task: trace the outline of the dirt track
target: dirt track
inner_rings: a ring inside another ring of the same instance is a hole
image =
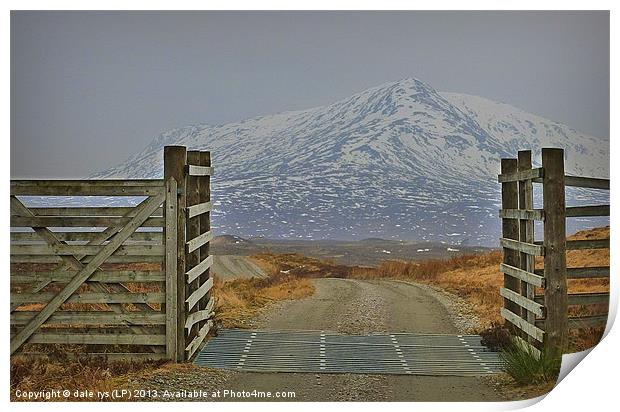
[[[458,333],[446,308],[425,288],[400,282],[384,281],[367,281],[336,279],[315,279],[316,292],[313,296],[302,300],[284,302],[270,308],[256,323],[256,327],[264,329],[319,329],[355,334],[372,332],[393,331],[432,333]],[[502,399],[484,379],[475,377],[442,377],[341,374],[257,373],[218,371],[201,368],[187,375],[187,371],[179,378],[183,389],[228,389],[238,391],[295,391],[297,401],[489,401]],[[162,381],[169,385],[175,380],[168,377]]]
[[[447,309],[422,289],[402,282],[384,281],[365,281],[345,279],[317,279],[315,283],[316,293],[309,298],[295,301],[285,301],[262,316],[257,322],[256,327],[263,329],[297,329],[326,330],[349,334],[362,334],[376,332],[458,333],[451,321]]]

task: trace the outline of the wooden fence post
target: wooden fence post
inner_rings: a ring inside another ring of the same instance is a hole
[[[502,183],[502,209],[518,209],[519,205],[518,186],[517,182],[510,182]],[[519,240],[519,221],[515,219],[510,219],[504,218],[502,221],[502,237],[508,239]],[[519,267],[519,252],[508,248],[503,248],[503,262],[508,265],[515,267]],[[517,159],[501,159],[501,174],[508,174],[517,172]],[[504,287],[520,294],[520,281],[514,277],[504,274]],[[504,299],[504,307],[515,314],[520,315],[520,306],[508,299]],[[517,328],[515,328],[509,323],[507,323],[510,329],[517,333]]]
[[[171,177],[165,180],[166,194],[166,199],[164,205],[164,210],[165,226],[164,230],[165,262],[164,266],[165,274],[165,291],[166,295],[165,300],[166,328],[166,355],[167,359],[175,361],[177,358],[177,310],[178,305],[177,298],[177,218],[178,211],[177,198],[177,183],[175,179]]]
[[[164,146],[164,179],[174,178],[177,183],[178,194],[177,199],[177,246],[176,259],[177,263],[176,276],[177,307],[176,320],[176,361],[180,362],[185,360],[185,319],[186,312],[185,303],[186,297],[185,282],[185,246],[186,240],[185,235],[186,217],[186,180],[185,167],[187,163],[187,154],[185,146]]]
[[[566,227],[564,157],[564,149],[542,148],[542,165],[544,170],[543,183],[543,204],[545,216],[544,227],[544,246],[545,250],[544,263],[546,317],[545,322],[545,347],[552,350],[564,350],[566,345],[568,324],[568,316],[566,268]]]
[[[518,191],[519,189],[519,209],[534,210],[533,193],[533,185],[531,180],[519,181]],[[520,219],[519,241],[534,244],[534,220]],[[532,155],[530,150],[518,152],[517,166],[519,171],[523,171],[532,169]],[[535,266],[535,257],[529,254],[520,252],[520,269],[533,273]],[[525,281],[521,281],[521,294],[531,301],[534,301],[535,290],[534,286]],[[533,325],[535,322],[535,314],[522,307],[521,316]],[[532,338],[528,336],[528,341],[532,344]]]

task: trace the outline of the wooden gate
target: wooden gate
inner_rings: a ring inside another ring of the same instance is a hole
[[[566,267],[566,250],[609,248],[609,240],[566,240],[566,218],[574,217],[609,216],[610,205],[595,205],[567,207],[565,200],[565,186],[609,190],[609,180],[595,178],[564,175],[564,153],[562,149],[544,148],[542,152],[542,167],[533,169],[531,151],[518,151],[518,159],[501,159],[501,172],[497,179],[502,185],[502,208],[499,213],[502,220],[502,237],[500,241],[505,256],[499,270],[504,274],[504,287],[499,291],[505,301],[501,313],[505,320],[511,324],[517,339],[528,345],[538,357],[543,347],[566,349],[568,330],[606,325],[607,315],[579,317],[569,317],[568,306],[579,305],[609,304],[609,293],[568,293],[567,279],[609,278],[609,267]],[[534,209],[533,183],[542,183],[543,209]],[[535,241],[534,221],[543,222],[543,240]],[[536,257],[540,257],[542,265],[536,265]]]
[[[208,293],[213,282],[209,275],[210,205],[210,156],[208,152],[189,152],[190,166],[176,164],[180,152],[185,153],[185,147],[166,148],[164,162],[167,166],[164,179],[118,180],[11,180],[11,353],[37,355],[50,351],[50,344],[75,345],[68,354],[97,354],[112,358],[187,360],[196,351],[211,327],[214,304]],[[91,205],[94,198],[107,206],[65,206],[77,198]],[[123,202],[138,202],[137,206],[109,206]],[[168,169],[171,164],[179,167],[178,173]],[[41,203],[44,207],[26,206],[30,203]]]
[[[175,291],[170,293],[176,295],[176,301],[183,303],[176,306],[175,346],[176,359],[180,361],[191,358],[200,346],[213,324],[214,298],[210,297],[209,292],[213,285],[210,269],[214,259],[209,254],[209,242],[213,237],[210,227],[210,214],[212,207],[210,196],[210,177],[213,171],[211,165],[210,152],[188,151],[182,146],[166,146],[164,153],[164,176],[166,180],[176,182],[178,191],[178,213],[171,212],[170,224],[173,225],[172,216],[176,214],[176,239],[168,243],[176,246],[176,251],[171,248],[167,251],[172,255],[176,254],[176,268],[172,264],[166,269],[172,277],[176,276]],[[170,228],[169,236],[175,236]]]

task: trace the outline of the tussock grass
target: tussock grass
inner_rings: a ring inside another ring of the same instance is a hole
[[[543,350],[539,358],[535,357],[534,350],[528,345],[523,345],[514,339],[511,344],[500,351],[500,357],[503,362],[503,368],[519,385],[543,384],[555,382],[559,374],[561,363],[561,350]]]

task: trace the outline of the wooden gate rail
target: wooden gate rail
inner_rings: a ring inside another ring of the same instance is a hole
[[[498,212],[502,222],[502,236],[500,243],[504,252],[504,260],[499,269],[504,275],[504,287],[500,289],[500,294],[504,299],[504,306],[501,311],[502,316],[512,326],[515,337],[531,348],[539,357],[542,347],[565,349],[568,329],[573,329],[600,326],[606,323],[607,315],[568,317],[568,307],[572,305],[592,305],[609,304],[609,293],[587,293],[569,294],[567,290],[567,279],[603,278],[609,276],[609,267],[566,267],[566,250],[609,248],[609,239],[597,240],[566,240],[566,218],[600,216],[609,216],[610,205],[596,205],[565,207],[565,186],[609,190],[609,179],[604,179],[564,175],[564,153],[562,149],[544,149],[542,151],[542,168],[532,168],[530,151],[519,151],[517,159],[502,159],[498,182],[502,184],[502,209]],[[537,209],[533,207],[532,183],[543,183],[543,209]],[[543,225],[543,241],[534,241],[534,221],[541,221]],[[541,256],[544,260],[543,269],[535,269],[535,256]],[[534,295],[537,288],[544,290],[543,295]]]
[[[213,324],[214,300],[208,295],[214,281],[209,275],[212,258],[209,254],[209,243],[213,236],[210,230],[210,176],[213,172],[209,152],[186,152],[185,147],[165,147],[164,179],[116,180],[11,180],[11,293],[10,298],[11,352],[44,357],[36,345],[63,344],[88,346],[80,349],[89,353],[72,353],[67,356],[104,355],[111,359],[168,359],[179,361],[188,360],[199,347]],[[26,207],[30,196],[133,196],[142,201],[136,206],[63,207],[57,199],[47,199],[46,203],[59,202],[49,207]],[[89,345],[102,348],[93,351]]]

